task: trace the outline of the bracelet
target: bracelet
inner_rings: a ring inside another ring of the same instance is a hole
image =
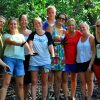
[[[25,40],[25,42],[21,44],[21,47],[23,47],[26,42]]]

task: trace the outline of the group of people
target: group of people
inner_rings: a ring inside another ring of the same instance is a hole
[[[43,22],[41,18],[40,17],[34,18],[32,22],[34,29],[33,33],[32,30],[28,29],[28,18],[27,14],[24,14],[20,15],[19,20],[19,27],[18,24],[18,20],[15,18],[10,18],[8,21],[7,25],[8,31],[2,35],[5,22],[5,21],[4,17],[0,16],[0,55],[3,54],[3,62],[0,58],[0,65],[2,65],[3,66],[5,70],[3,84],[1,90],[0,96],[0,100],[5,100],[7,92],[7,90],[11,80],[11,77],[14,76],[15,77],[16,85],[16,92],[18,99],[19,100],[28,100],[28,89],[31,88],[32,100],[36,100],[37,87],[38,79],[38,74],[41,73],[42,95],[42,100],[47,100],[48,90],[49,89],[51,93],[54,89],[55,96],[55,100],[60,100],[60,89],[62,88],[64,94],[65,100],[68,100],[68,75],[70,75],[71,87],[71,100],[76,100],[75,96],[76,92],[77,82],[77,73],[79,76],[80,80],[80,84],[82,95],[82,100],[91,100],[91,99],[93,92],[93,85],[94,73],[96,77],[98,84],[98,93],[100,96],[100,79],[99,74],[100,68],[100,19],[97,20],[95,24],[96,28],[96,31],[94,35],[91,34],[90,31],[89,25],[85,22],[81,22],[79,25],[80,30],[77,30],[76,23],[75,19],[71,18],[68,19],[68,16],[65,15],[67,14],[61,13],[56,16],[56,8],[53,6],[48,6],[47,11],[47,20]],[[1,51],[1,46],[3,49],[3,43],[4,45],[4,50],[2,49]],[[3,53],[1,52],[4,51]]]

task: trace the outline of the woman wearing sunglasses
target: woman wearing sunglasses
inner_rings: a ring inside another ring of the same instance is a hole
[[[55,51],[55,56],[52,60],[52,69],[51,71],[54,75],[54,84],[55,96],[55,100],[59,100],[60,90],[62,84],[62,87],[65,97],[66,100],[68,99],[67,90],[67,73],[65,71],[64,66],[65,68],[64,57],[64,49],[62,44],[61,43],[65,36],[65,30],[62,25],[66,22],[67,18],[66,14],[61,13],[57,15],[56,18],[56,22],[53,28],[51,28],[50,32],[52,35],[54,41],[55,47],[54,45]]]

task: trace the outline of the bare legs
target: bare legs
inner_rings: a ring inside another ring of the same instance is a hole
[[[76,89],[77,81],[77,74],[75,73],[70,73],[71,77],[70,76],[71,80],[71,96],[72,100],[75,100]]]
[[[47,96],[48,88],[48,73],[42,72],[41,78],[42,82],[42,100],[46,100]],[[38,72],[37,71],[33,71],[32,73],[31,71],[32,83],[32,100],[36,100],[37,84],[38,80]]]
[[[4,74],[4,77],[3,84],[0,96],[0,100],[5,100],[7,92],[8,87],[10,83],[11,77],[12,76],[8,74]]]
[[[42,72],[42,76],[41,74],[42,80],[42,100],[46,100],[48,92],[48,73]]]
[[[91,100],[91,97],[93,93],[93,86],[94,88],[93,80],[94,76],[93,72],[89,72],[91,71],[87,72],[86,73],[87,85],[88,93],[87,100]]]
[[[31,87],[32,91],[32,100],[36,100],[36,92],[38,79],[38,72],[36,71],[32,72],[31,73],[32,85],[32,89]]]
[[[17,91],[19,99],[20,100],[24,100],[24,95],[23,82],[23,77],[19,76],[20,77],[16,77],[16,82],[17,90],[19,91]]]
[[[85,76],[84,72],[80,72],[79,75],[80,79],[80,83],[82,95],[82,100],[85,100],[86,95],[87,97],[86,90],[87,89],[86,84]]]
[[[5,100],[7,92],[7,90],[11,80],[11,75],[7,74],[6,75],[5,73],[4,78],[3,84],[0,97],[0,100]],[[23,77],[16,77],[16,82],[18,93],[19,100],[24,100],[23,86]]]
[[[55,82],[54,86],[55,90],[54,88],[55,92],[55,96],[57,100],[59,100],[59,97],[61,85],[62,80],[61,77],[62,71],[56,71],[54,74],[54,84]]]
[[[67,85],[68,81],[67,83],[68,79],[68,74],[66,72],[60,71],[56,71],[54,75],[55,77],[54,76],[54,81],[55,85],[54,83],[55,91],[55,96],[57,100],[59,100],[60,90],[62,85],[63,92],[65,96],[66,100],[68,100],[68,83]]]
[[[91,100],[91,98],[93,91],[93,85],[94,87],[93,80],[94,76],[93,72],[88,71],[86,72],[81,72],[79,73],[80,79],[81,85],[80,83],[81,87],[82,95],[83,100],[85,100],[85,97],[87,96],[87,100]],[[87,95],[86,95],[86,88],[88,90]],[[86,86],[87,86],[88,87],[86,87]]]
[[[68,73],[64,72],[62,74],[62,86],[63,92],[65,96],[65,99],[68,100]]]
[[[50,71],[49,74],[48,78],[48,82],[50,89],[50,91],[53,91],[54,77],[54,71]]]
[[[24,100],[28,100],[28,94],[29,90],[31,87],[31,85],[29,84],[24,84]]]

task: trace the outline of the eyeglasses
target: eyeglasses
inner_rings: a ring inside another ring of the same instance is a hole
[[[61,20],[64,21],[67,19],[59,17],[57,18]]]
[[[100,25],[96,25],[96,27],[100,27]]]

